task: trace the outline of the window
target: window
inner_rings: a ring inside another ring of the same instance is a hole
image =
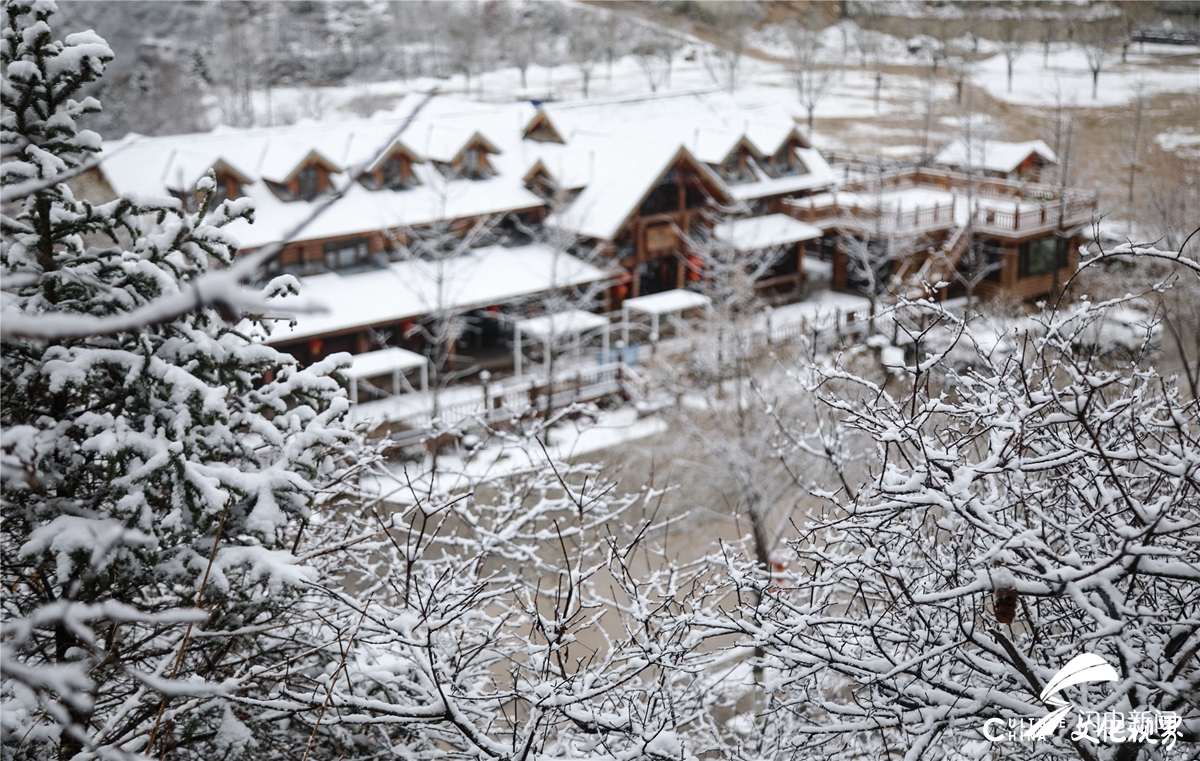
[[[369,262],[370,258],[368,240],[359,238],[325,244],[324,249],[327,270],[335,270],[349,268]]]
[[[526,186],[529,190],[545,200],[550,200],[554,198],[555,194],[555,186],[553,180],[540,170],[537,174]]]
[[[311,166],[303,169],[298,173],[297,180],[297,196],[302,199],[307,200],[311,200],[319,194],[320,190],[319,184],[320,176],[320,171],[318,167]]]
[[[477,179],[482,178],[484,174],[481,168],[481,154],[478,148],[473,147],[468,149],[462,154],[460,168],[460,172],[461,176],[471,179]]]
[[[679,211],[679,186],[672,183],[658,186],[652,190],[640,207],[640,211],[643,216]]]
[[[1020,250],[1018,273],[1019,278],[1044,274],[1059,268],[1067,267],[1067,241],[1056,236],[1049,236],[1022,244]]]
[[[787,144],[775,154],[774,161],[775,172],[779,176],[801,174],[808,172],[795,154],[795,150],[791,144]]]
[[[463,153],[462,160],[463,170],[465,174],[473,174],[479,170],[480,162],[480,154],[478,148],[470,148]]]
[[[740,164],[740,155],[736,153],[726,159],[721,168],[722,177],[728,182],[737,183],[744,181],[743,173]]]
[[[383,186],[390,189],[397,190],[403,189],[407,187],[405,182],[403,160],[399,157],[392,157],[385,161],[382,166],[381,177]]]

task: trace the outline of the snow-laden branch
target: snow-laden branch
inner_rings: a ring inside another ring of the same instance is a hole
[[[1116,258],[1125,257],[1151,258],[1182,265],[1200,276],[1200,261],[1187,257],[1183,253],[1191,239],[1200,233],[1200,227],[1189,234],[1177,251],[1162,250],[1152,245],[1146,244],[1136,244],[1129,241],[1107,250],[1097,247],[1098,252],[1081,261],[1079,266],[1080,270],[1094,265],[1099,262]]]

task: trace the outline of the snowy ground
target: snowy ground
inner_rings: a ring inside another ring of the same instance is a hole
[[[1132,47],[1126,64],[1121,64],[1118,51],[1101,70],[1096,98],[1092,97],[1092,75],[1083,49],[1075,44],[1054,45],[1045,68],[1040,47],[1027,49],[1015,60],[1012,92],[1007,89],[1006,59],[1000,54],[979,62],[972,77],[973,84],[987,90],[991,96],[1008,103],[1033,106],[1054,107],[1058,102],[1083,107],[1128,105],[1135,98],[1140,87],[1146,94],[1161,92],[1200,92],[1200,48],[1151,44]]]
[[[976,64],[970,81],[1001,102],[1050,108],[1059,100],[1084,108],[1128,104],[1141,87],[1147,92],[1200,92],[1200,48],[1160,45],[1133,46],[1124,65],[1116,53],[1101,71],[1098,98],[1091,98],[1091,75],[1082,47],[1072,44],[1056,44],[1044,68],[1040,47],[1029,46],[1016,60],[1012,92],[1007,89],[1005,58],[995,53],[995,46],[983,40],[979,50],[987,57]],[[256,111],[265,122],[313,118],[351,118],[387,108],[406,93],[439,87],[445,93],[465,94],[482,100],[507,101],[515,99],[570,100],[583,98],[581,73],[572,65],[530,67],[523,88],[516,68],[505,68],[472,77],[469,92],[462,74],[439,80],[431,77],[318,88],[280,88],[256,94]],[[843,27],[830,27],[822,38],[828,49],[825,57],[845,64],[840,81],[816,109],[817,119],[854,118],[863,119],[912,114],[924,88],[926,67],[896,38],[887,36],[883,58],[887,66],[879,105],[874,100],[874,71],[863,67],[854,49],[853,24],[843,37]],[[807,116],[793,89],[785,61],[743,56],[736,96],[747,103],[778,102],[802,121]],[[596,66],[589,88],[589,97],[635,96],[650,93],[649,81],[632,56]],[[717,81],[707,43],[693,38],[675,62],[668,89],[679,90],[716,87]],[[772,56],[786,57],[786,48],[765,31],[758,41]],[[940,103],[952,99],[955,90],[946,79],[939,79],[935,97]],[[210,104],[213,122],[221,121],[215,97]]]

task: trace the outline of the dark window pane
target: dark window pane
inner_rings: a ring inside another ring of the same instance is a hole
[[[354,239],[325,244],[324,248],[326,265],[327,269],[333,270],[349,268],[365,263],[369,260],[369,247],[367,239]]]
[[[1038,275],[1053,271],[1059,263],[1061,258],[1060,249],[1062,242],[1055,236],[1050,236],[1025,243],[1021,246],[1018,273],[1019,278]]]
[[[300,171],[298,175],[298,197],[307,200],[311,200],[316,197],[319,191],[319,170],[315,167],[308,167]]]
[[[400,158],[391,158],[384,162],[382,169],[382,178],[384,186],[391,189],[399,189],[403,187],[402,168],[402,163]]]

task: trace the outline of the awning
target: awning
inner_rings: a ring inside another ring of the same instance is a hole
[[[763,216],[732,220],[720,223],[714,229],[713,238],[740,251],[756,251],[820,238],[823,233],[819,228],[795,219],[785,214],[772,214]]]
[[[610,322],[605,317],[581,310],[571,310],[518,321],[515,328],[523,335],[532,337],[543,342],[553,337],[560,337],[566,335],[578,335],[607,326]]]
[[[529,336],[541,342],[545,346],[544,357],[547,375],[549,373],[549,359],[555,347],[549,343],[552,339],[556,341],[566,336],[579,336],[592,331],[601,330],[604,356],[608,354],[610,321],[605,317],[581,310],[569,310],[522,320],[514,325],[514,343],[513,354],[515,375],[520,376],[522,372],[522,336]]]
[[[352,356],[352,365],[345,371],[347,376],[353,378],[368,378],[386,375],[398,370],[402,372],[424,366],[428,362],[427,358],[419,354],[397,347],[394,347]]]
[[[657,343],[659,336],[659,323],[661,315],[677,313],[708,306],[711,302],[708,296],[692,291],[678,289],[625,300],[622,305],[623,324],[622,337],[626,346],[629,342],[629,312],[638,312],[651,315],[651,330],[650,339],[652,343]]]
[[[410,370],[419,369],[421,378],[421,391],[427,390],[428,382],[428,359],[422,355],[397,347],[385,349],[352,356],[352,364],[345,372],[350,380],[349,388],[351,403],[358,404],[358,380],[387,375],[392,375],[393,394],[399,394],[401,389],[401,375]]]
[[[652,315],[660,315],[680,312],[695,308],[704,307],[710,304],[710,300],[707,296],[693,291],[683,290],[671,290],[655,294],[628,299],[622,303],[622,309],[630,311],[635,311]]]

